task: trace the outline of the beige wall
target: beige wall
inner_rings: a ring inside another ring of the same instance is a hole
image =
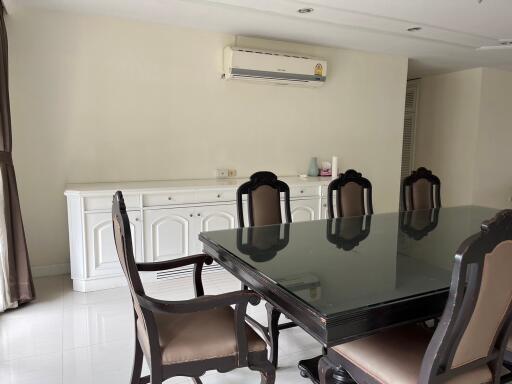
[[[473,191],[473,200],[476,204],[501,208],[511,207],[512,187],[512,73],[493,69],[485,68],[483,72],[482,83],[480,117],[480,127],[477,146],[477,160],[475,166],[475,183]]]
[[[500,208],[509,207],[512,193],[512,173],[510,169],[510,144],[512,140],[512,73],[486,68],[479,68],[442,75],[423,78],[420,83],[416,143],[415,166],[426,166],[439,176],[442,182],[442,202],[444,206],[470,204],[474,204]]]
[[[459,72],[423,78],[420,82],[419,102],[417,116],[417,126],[415,144],[415,167],[424,166],[432,170],[442,180],[442,204],[446,206],[470,204],[472,200],[474,157],[478,127],[481,79],[482,69],[473,69]]]
[[[239,176],[246,176],[257,170],[268,169],[282,175],[293,175],[306,170],[310,156],[327,157],[339,155],[342,168],[357,167],[374,182],[374,205],[377,212],[395,210],[398,205],[403,110],[407,70],[407,58],[343,50],[255,40],[238,41],[242,44],[305,53],[326,58],[329,63],[328,82],[322,89],[283,87],[220,80],[223,47],[234,43],[235,36],[118,19],[47,12],[10,15],[7,21],[11,52],[10,65],[14,142],[14,157],[32,262],[36,266],[68,262],[66,207],[63,193],[66,183],[149,179],[210,178],[217,167],[237,168]]]

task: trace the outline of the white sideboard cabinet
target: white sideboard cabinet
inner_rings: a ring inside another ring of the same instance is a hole
[[[142,182],[74,184],[68,185],[65,192],[67,199],[71,273],[74,290],[85,292],[121,286],[126,284],[117,256],[114,244],[111,217],[112,196],[118,189],[123,192],[131,225],[133,246],[137,262],[151,262],[173,259],[202,252],[202,244],[198,239],[199,232],[233,228],[237,227],[236,190],[247,179],[229,179],[213,180],[194,180]],[[283,177],[290,187],[292,221],[302,221],[326,218],[326,202],[327,188],[330,178],[313,178]],[[144,282],[173,278],[189,273],[191,266],[174,270],[142,273]],[[205,272],[217,270],[221,267],[215,264],[205,267]]]

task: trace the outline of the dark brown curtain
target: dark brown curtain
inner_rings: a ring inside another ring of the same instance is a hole
[[[11,124],[8,79],[8,44],[5,23],[5,10],[2,3],[0,22],[0,47],[1,51],[0,64],[0,171],[2,179],[4,203],[4,212],[6,232],[5,236],[7,253],[7,283],[9,287],[9,297],[11,302],[15,302],[19,304],[30,301],[35,297],[22,218],[21,213],[16,180],[12,159],[12,147]]]

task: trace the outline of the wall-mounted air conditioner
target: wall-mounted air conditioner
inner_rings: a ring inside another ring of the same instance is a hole
[[[309,86],[317,87],[325,84],[327,73],[327,63],[325,60],[294,54],[281,53],[254,49],[235,47],[226,47],[224,51],[224,76],[226,79],[239,80],[245,80],[276,83],[279,84]]]

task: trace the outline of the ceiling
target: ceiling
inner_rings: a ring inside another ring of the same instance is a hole
[[[512,71],[512,46],[508,49],[476,50],[480,47],[498,45],[501,39],[512,39],[512,0],[407,0],[179,0],[3,0],[9,13],[14,13],[26,7],[36,7],[76,12],[100,14],[224,32],[244,36],[252,36],[407,56],[410,60],[409,78],[482,66],[495,67]],[[296,10],[307,7],[315,8],[311,14],[300,14]],[[406,31],[411,27],[422,27],[420,31],[412,32]]]

